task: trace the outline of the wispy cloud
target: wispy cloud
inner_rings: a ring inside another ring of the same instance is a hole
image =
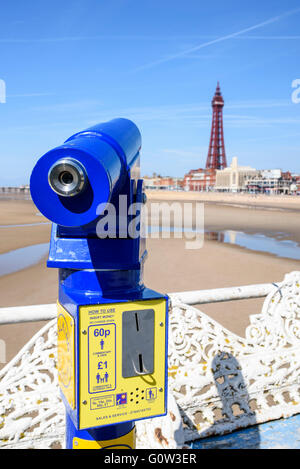
[[[191,149],[192,150],[181,149],[175,148],[177,149],[171,148],[165,148],[161,150],[161,154],[162,153],[171,157],[181,157],[188,160],[192,160],[204,151],[207,151],[207,146],[199,146],[199,147]]]
[[[272,24],[281,20],[286,17],[291,16],[300,12],[300,8],[290,10],[283,13],[283,14],[272,17],[264,21],[249,27],[227,35],[205,42],[179,52],[141,66],[135,69],[134,71],[139,71],[152,68],[156,66],[164,63],[169,62],[195,52],[212,45],[226,41],[230,39],[233,39],[242,35],[266,26]]]
[[[11,94],[7,94],[7,98],[21,98],[42,97],[53,96],[56,94],[54,93],[49,92],[45,92],[43,93],[27,93]]]
[[[256,100],[246,101],[238,101],[234,102],[226,103],[226,110],[229,109],[265,109],[272,108],[289,107],[293,106],[290,99],[276,99],[270,100],[272,99],[268,100],[262,100],[254,101]]]
[[[36,111],[51,112],[58,112],[62,113],[67,112],[88,112],[95,108],[99,107],[103,105],[102,101],[95,99],[83,99],[74,101],[66,102],[61,102],[38,106],[36,106],[32,109]]]
[[[178,121],[195,120],[198,122],[201,120],[206,121],[211,118],[211,107],[210,103],[200,103],[179,105],[178,104],[168,105],[163,105],[126,108],[112,109],[109,110],[105,109],[101,110],[108,116],[126,116],[139,122],[144,121],[155,121],[159,122],[164,121]],[[232,111],[236,110],[243,111],[248,111],[258,109],[265,109],[282,108],[292,106],[291,100],[286,99],[274,99],[274,100],[242,101],[233,102],[226,104],[225,113],[226,120],[229,115],[228,111]],[[91,125],[97,122],[96,119],[99,118],[99,113],[95,114],[89,113]]]
[[[7,44],[31,44],[38,43],[36,44],[49,43],[78,42],[92,41],[111,40],[121,41],[125,40],[130,41],[134,41],[138,40],[145,41],[169,41],[187,39],[206,39],[214,37],[212,36],[171,36],[149,35],[116,35],[106,35],[84,36],[77,36],[47,37],[43,38],[39,37],[35,38],[0,38],[0,43]]]
[[[0,44],[32,44],[53,43],[76,42],[103,41],[107,40],[112,41],[134,41],[138,40],[143,41],[164,41],[193,40],[201,40],[199,39],[209,40],[208,46],[216,41],[220,43],[220,39],[225,40],[215,35],[180,35],[176,36],[146,35],[116,35],[75,36],[66,36],[26,38],[19,37],[3,38],[0,37]],[[300,35],[262,36],[256,35],[245,35],[241,36],[242,32],[237,33],[232,33],[238,35],[229,35],[231,39],[256,40],[300,40]],[[250,28],[244,31],[251,31],[253,27]],[[256,25],[255,29],[257,29],[261,25]],[[266,24],[263,23],[262,26]]]
[[[265,36],[252,35],[248,36],[241,36],[236,38],[236,39],[245,40],[300,40],[300,36],[299,35],[291,36]]]
[[[191,53],[177,58],[180,59],[197,59],[201,60],[210,59],[216,60],[214,59],[224,59],[227,57],[223,54],[199,54]]]
[[[268,22],[265,22],[237,33],[232,34],[221,38],[217,36],[209,35],[180,35],[176,36],[142,35],[106,35],[84,36],[67,36],[47,37],[43,38],[39,37],[35,38],[21,38],[23,37],[0,38],[0,44],[31,44],[81,42],[102,41],[148,41],[152,42],[155,41],[159,42],[187,40],[201,40],[199,39],[210,40],[206,43],[192,47],[186,51],[185,50],[179,53],[160,60],[165,61],[173,60],[171,58],[179,58],[184,55],[189,53],[189,50],[193,51],[198,50],[198,48],[206,47],[209,45],[229,39],[252,40],[300,40],[300,35],[288,36],[289,35],[275,36],[242,35],[244,32],[253,30],[268,24]],[[145,66],[139,68],[147,67]]]
[[[226,127],[239,128],[255,128],[280,126],[281,127],[285,125],[292,126],[300,126],[300,118],[286,117],[278,117],[260,116],[238,115],[233,115],[225,115],[225,123]]]
[[[108,108],[99,100],[84,99],[67,102],[63,102],[31,107],[33,111],[38,111],[39,115],[47,116],[46,123],[41,122],[37,125],[48,127],[49,114],[54,113],[56,125],[60,127],[88,127],[102,121],[117,117],[125,117],[133,120],[139,125],[146,123],[151,123],[158,126],[165,125],[175,126],[180,125],[202,128],[209,128],[211,120],[211,103],[160,105],[120,108]],[[300,127],[300,118],[283,115],[282,110],[286,111],[289,106],[293,106],[289,100],[279,99],[275,100],[239,101],[228,103],[224,111],[224,125],[228,128],[252,128],[264,126],[295,125]],[[275,115],[276,107],[278,111]]]

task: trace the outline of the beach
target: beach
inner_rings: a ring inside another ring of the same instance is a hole
[[[300,197],[274,197],[231,194],[216,194],[156,191],[147,191],[148,205],[162,201],[184,203],[203,203],[206,237],[202,249],[185,249],[185,239],[178,239],[173,236],[169,239],[147,239],[148,258],[145,265],[144,280],[147,286],[164,293],[236,286],[251,284],[281,281],[286,273],[300,269],[300,260],[278,256],[270,253],[244,247],[240,245],[222,242],[216,235],[222,232],[243,233],[250,236],[258,234],[276,242],[280,240],[300,244],[300,227],[299,223]],[[37,210],[30,200],[8,200],[0,198],[0,255],[5,253],[28,246],[49,242],[51,225]],[[0,276],[1,307],[52,303],[56,302],[58,274],[57,269],[47,269],[45,254],[38,263],[10,274]],[[196,306],[201,310],[233,332],[243,336],[245,329],[249,323],[249,316],[260,312],[264,299],[247,300]],[[6,342],[7,361],[11,359],[44,323],[28,323],[24,324],[0,326],[0,338]]]

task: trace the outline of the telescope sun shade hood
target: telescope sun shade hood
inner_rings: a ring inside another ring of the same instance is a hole
[[[92,222],[101,214],[96,212],[99,204],[106,204],[110,201],[113,191],[119,187],[134,161],[141,147],[141,135],[134,123],[126,119],[115,119],[106,123],[100,124],[73,135],[62,146],[52,149],[39,159],[32,172],[30,182],[30,188],[33,201],[42,214],[56,224],[69,227],[83,226]],[[68,158],[78,161],[84,167],[87,177],[87,181],[83,190],[77,195],[67,197],[59,195],[51,188],[48,178],[49,171],[57,161]]]

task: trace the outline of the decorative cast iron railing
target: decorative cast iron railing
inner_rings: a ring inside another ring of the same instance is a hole
[[[167,416],[137,423],[138,447],[151,448],[171,448],[182,447],[192,440],[231,432],[237,429],[283,417],[287,417],[300,412],[300,272],[292,272],[279,284],[254,285],[242,287],[170,294],[169,345],[169,407]],[[57,382],[56,357],[56,305],[38,305],[30,307],[0,308],[0,324],[15,323],[40,320],[50,320],[0,373],[0,448],[29,448],[64,447],[64,407],[60,398]],[[244,338],[233,333],[190,304],[196,304],[266,296],[261,313],[250,316],[250,324],[246,329]]]

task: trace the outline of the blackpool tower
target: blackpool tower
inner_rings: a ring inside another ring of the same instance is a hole
[[[206,169],[211,169],[218,170],[223,169],[227,167],[224,139],[223,126],[223,113],[224,101],[220,89],[219,82],[218,82],[215,94],[212,100],[212,107],[213,111],[211,133],[208,153],[206,165]]]

